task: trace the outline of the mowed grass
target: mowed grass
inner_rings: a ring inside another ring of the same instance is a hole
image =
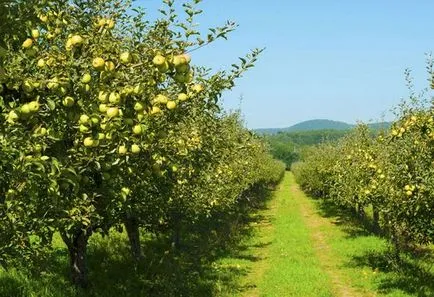
[[[327,201],[310,199],[296,187],[292,173],[287,173],[284,179],[274,192],[247,212],[236,213],[208,221],[201,232],[186,233],[180,250],[174,249],[168,236],[154,236],[143,234],[144,260],[138,265],[134,265],[129,255],[129,248],[125,233],[112,232],[109,237],[92,236],[88,252],[89,276],[91,284],[87,290],[77,290],[70,284],[66,249],[57,235],[54,240],[54,248],[48,259],[33,273],[29,270],[12,268],[8,271],[0,270],[0,297],[81,297],[88,296],[103,297],[136,296],[169,297],[173,296],[204,297],[281,297],[378,296],[401,297],[407,296],[420,297],[434,296],[434,274],[432,249],[419,250],[417,254],[402,254],[399,262],[395,259],[386,240],[374,234],[350,213],[343,211]]]
[[[364,296],[380,296],[397,297],[412,296],[425,297],[434,296],[434,259],[433,248],[429,247],[414,253],[401,253],[399,260],[395,258],[393,250],[387,240],[370,231],[370,226],[356,218],[351,212],[342,210],[328,201],[320,200],[310,200],[318,214],[332,221],[331,225],[322,226],[322,231],[326,236],[327,242],[330,246],[335,269],[339,269],[350,281],[353,287],[362,292]]]
[[[293,180],[291,174],[286,174],[280,188],[275,194],[273,202],[277,210],[272,221],[274,229],[273,239],[269,254],[269,269],[265,274],[263,279],[258,282],[260,296],[278,297],[283,296],[304,296],[321,297],[332,296],[329,277],[322,269],[318,258],[313,248],[310,232],[304,221],[300,211],[298,197],[294,197],[290,191],[290,187]]]

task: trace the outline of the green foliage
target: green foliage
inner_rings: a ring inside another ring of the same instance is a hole
[[[381,227],[398,249],[403,249],[413,244],[428,244],[434,241],[432,214],[434,207],[432,198],[434,194],[432,187],[434,175],[433,166],[433,152],[434,110],[431,104],[421,104],[423,99],[412,98],[412,105],[403,105],[398,120],[394,122],[389,131],[373,137],[366,125],[360,125],[350,134],[334,144],[324,144],[312,149],[300,163],[294,164],[293,169],[299,182],[305,190],[316,196],[332,199],[336,203],[347,208],[354,209],[360,216],[364,216],[366,207],[372,207],[374,222],[377,227]]]
[[[150,24],[140,8],[130,14],[131,1],[44,1],[26,2],[17,0],[6,5],[6,21],[15,22],[22,17],[19,33],[9,27],[1,28],[0,35],[5,48],[0,75],[0,139],[1,143],[0,206],[0,260],[3,266],[21,259],[39,258],[44,251],[50,251],[52,234],[59,232],[68,249],[71,265],[73,281],[80,286],[86,286],[86,268],[85,257],[88,240],[94,233],[109,234],[110,230],[126,225],[134,256],[139,256],[139,226],[153,233],[173,232],[177,238],[184,222],[193,222],[218,210],[230,210],[244,194],[254,187],[276,183],[282,175],[283,165],[271,158],[262,142],[243,127],[236,115],[225,116],[220,111],[220,98],[223,91],[231,89],[244,72],[253,66],[261,50],[254,50],[229,70],[214,73],[192,62],[189,52],[227,36],[236,26],[232,22],[211,30],[203,37],[195,27],[195,16],[201,13],[198,0],[184,5],[185,20],[175,11],[173,1],[166,1],[159,19]]]

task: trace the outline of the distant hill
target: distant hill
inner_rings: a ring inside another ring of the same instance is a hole
[[[298,123],[290,127],[284,128],[274,128],[256,129],[255,132],[262,134],[275,134],[281,132],[301,132],[306,131],[329,130],[348,130],[354,127],[356,125],[349,124],[344,122],[328,120],[324,119],[317,119],[315,120],[310,120]],[[370,128],[375,130],[387,128],[392,124],[388,122],[382,122],[380,123],[367,124]]]

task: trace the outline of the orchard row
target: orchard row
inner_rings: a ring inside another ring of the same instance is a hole
[[[434,241],[434,222],[433,217],[434,203],[434,109],[431,103],[421,104],[417,98],[413,98],[413,104],[403,106],[397,121],[395,121],[389,131],[384,131],[373,138],[366,125],[359,125],[350,135],[335,143],[321,145],[308,151],[303,161],[293,165],[292,169],[303,189],[307,191],[314,196],[334,201],[338,205],[355,210],[361,217],[365,216],[365,210],[372,210],[372,218],[376,228],[384,231],[392,242],[399,250],[418,244],[428,244]]]
[[[133,13],[129,1],[16,1],[17,10],[9,11],[11,25],[1,32],[3,46],[0,58],[0,144],[0,262],[4,267],[20,259],[31,260],[50,250],[53,233],[59,233],[68,248],[73,282],[81,287],[87,284],[85,255],[88,239],[95,233],[108,234],[112,228],[125,228],[130,240],[132,253],[137,260],[141,258],[140,230],[153,233],[172,233],[178,242],[183,222],[194,222],[217,211],[229,211],[244,198],[244,193],[255,187],[265,187],[277,183],[285,167],[271,158],[262,142],[245,129],[236,115],[226,115],[221,112],[219,100],[223,91],[233,88],[235,80],[254,64],[261,50],[255,50],[230,70],[211,74],[209,70],[194,64],[188,51],[199,48],[227,35],[235,27],[231,23],[213,30],[203,39],[194,24],[194,17],[202,12],[196,6],[200,1],[184,4],[186,20],[177,16],[172,1],[166,1],[161,19],[150,23],[140,9]],[[20,26],[24,27],[22,31],[12,31]]]

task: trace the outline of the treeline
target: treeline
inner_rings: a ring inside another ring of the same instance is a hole
[[[269,144],[272,155],[286,164],[287,169],[290,169],[292,164],[300,159],[304,152],[309,146],[313,146],[322,143],[335,141],[350,133],[350,130],[314,130],[312,131],[288,132],[279,132],[276,134],[267,135],[263,136],[265,140]]]

